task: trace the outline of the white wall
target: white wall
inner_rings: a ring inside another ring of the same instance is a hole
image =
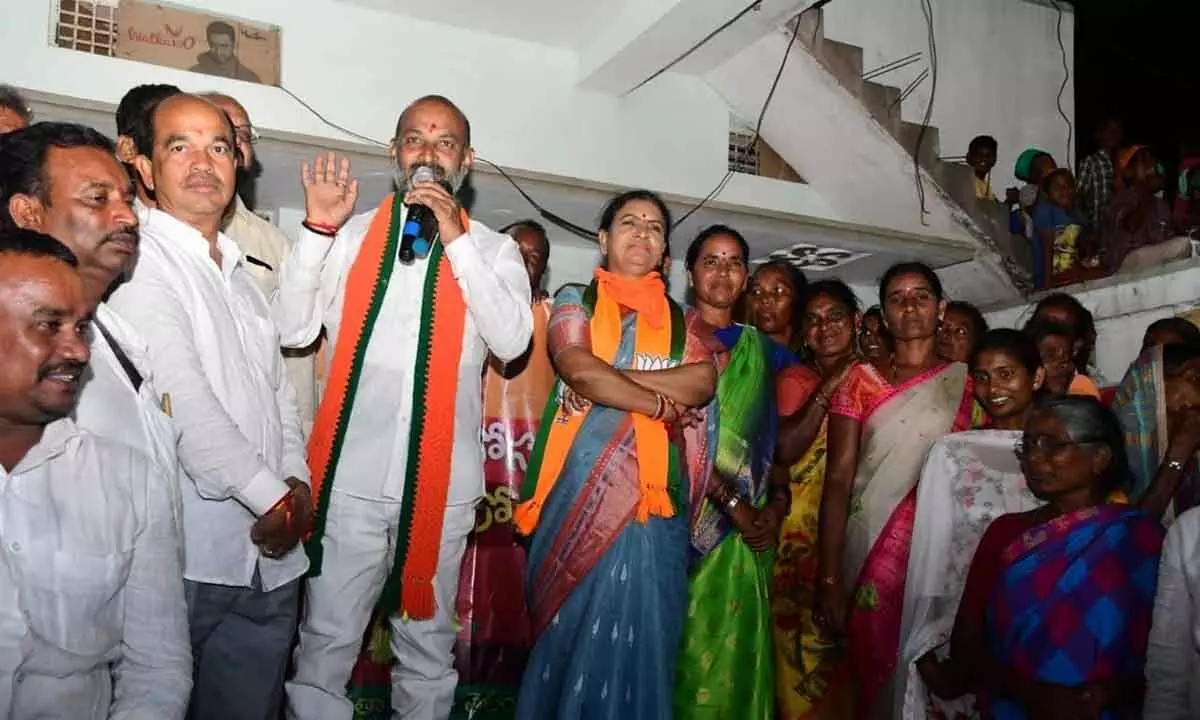
[[[1037,147],[1052,154],[1060,164],[1073,166],[1073,149],[1068,147],[1067,125],[1058,112],[1056,99],[1064,77],[1057,31],[1057,14],[1053,7],[1024,0],[932,0],[939,74],[931,123],[940,129],[940,152],[945,157],[965,155],[969,140],[978,134],[992,134],[999,142],[999,161],[993,175],[993,187],[1003,188],[1016,183],[1011,173],[1018,154],[1027,147]],[[904,88],[929,66],[927,31],[920,0],[835,0],[824,8],[825,37],[863,47],[865,72],[919,51],[924,54],[919,62],[879,78],[875,82]],[[1074,16],[1063,2],[1062,37],[1073,78],[1063,91],[1062,105],[1067,117],[1074,121]],[[929,98],[932,79],[926,79],[901,105],[904,120],[921,123]]]
[[[729,113],[722,99],[697,78],[668,73],[649,87],[623,98],[579,89],[578,55],[568,50],[440,25],[326,0],[193,0],[187,3],[195,8],[282,26],[282,83],[334,121],[375,139],[390,139],[399,112],[413,97],[432,92],[446,94],[461,105],[472,121],[474,144],[481,156],[505,166],[626,187],[647,187],[687,197],[704,197],[725,173]],[[129,87],[142,82],[171,82],[189,90],[222,90],[238,97],[261,127],[321,137],[348,138],[329,128],[278,89],[59,49],[50,45],[52,0],[5,0],[0,27],[0,65],[4,82],[47,92],[115,104]],[[766,197],[777,204],[789,197]]]
[[[1200,285],[1200,260],[1186,260],[1140,272],[1101,280],[1067,288],[1086,307],[1093,313],[1097,325],[1096,363],[1103,380],[1110,384],[1117,384],[1139,352],[1145,328],[1154,321],[1200,307],[1196,290]],[[991,327],[1020,327],[1032,315],[1033,303],[1024,303],[984,313]]]

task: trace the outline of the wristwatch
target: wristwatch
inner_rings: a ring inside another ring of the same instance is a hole
[[[1168,459],[1165,464],[1168,469],[1178,472],[1182,472],[1185,466],[1185,462],[1179,460],[1173,459]]]
[[[728,511],[733,511],[741,503],[741,499],[739,495],[735,493],[732,493],[730,498],[725,502],[725,506]]]

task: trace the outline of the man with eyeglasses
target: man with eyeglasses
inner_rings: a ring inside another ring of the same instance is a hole
[[[250,210],[242,199],[245,187],[252,180],[255,164],[254,145],[259,139],[246,110],[235,98],[217,93],[209,93],[202,96],[222,109],[229,117],[234,128],[236,145],[239,153],[237,176],[238,189],[225,220],[223,231],[238,245],[244,256],[249,270],[269,301],[275,296],[278,286],[278,269],[291,248],[291,242],[282,231]],[[288,378],[297,392],[297,404],[305,436],[309,433],[314,413],[316,391],[314,375],[315,349],[318,343],[299,350],[283,349]]]

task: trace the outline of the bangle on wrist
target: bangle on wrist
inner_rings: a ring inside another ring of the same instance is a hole
[[[1185,467],[1185,461],[1175,459],[1167,458],[1163,464],[1169,469],[1178,472],[1182,472]]]
[[[302,227],[316,234],[328,237],[335,237],[339,228],[330,224],[313,222],[306,219],[302,223]]]
[[[655,392],[656,404],[656,408],[654,412],[649,418],[653,420],[661,420],[665,414],[666,408],[666,404],[665,397],[660,393]]]

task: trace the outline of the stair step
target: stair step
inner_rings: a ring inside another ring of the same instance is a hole
[[[862,97],[863,79],[863,49],[858,46],[827,39],[824,39],[816,53],[825,66],[843,86],[849,90],[857,97]]]
[[[928,126],[925,131],[924,136],[920,149],[920,154],[917,158],[920,165],[928,171],[933,171],[939,162],[939,129],[935,126]],[[905,150],[910,156],[915,156],[918,142],[921,138],[921,124],[902,121],[897,139]]]
[[[894,138],[899,135],[901,121],[901,110],[899,100],[901,92],[900,88],[868,81],[864,81],[862,88],[861,101],[875,120],[885,127]]]
[[[797,31],[797,42],[811,50],[818,49],[824,39],[823,30],[823,10],[819,10],[803,12],[795,22],[800,23]]]
[[[976,204],[974,185],[974,170],[969,166],[961,163],[949,162],[939,162],[935,178],[943,189],[961,206],[969,210]],[[1007,233],[1007,221],[1005,221],[1005,230]],[[997,203],[987,203],[992,206]]]

